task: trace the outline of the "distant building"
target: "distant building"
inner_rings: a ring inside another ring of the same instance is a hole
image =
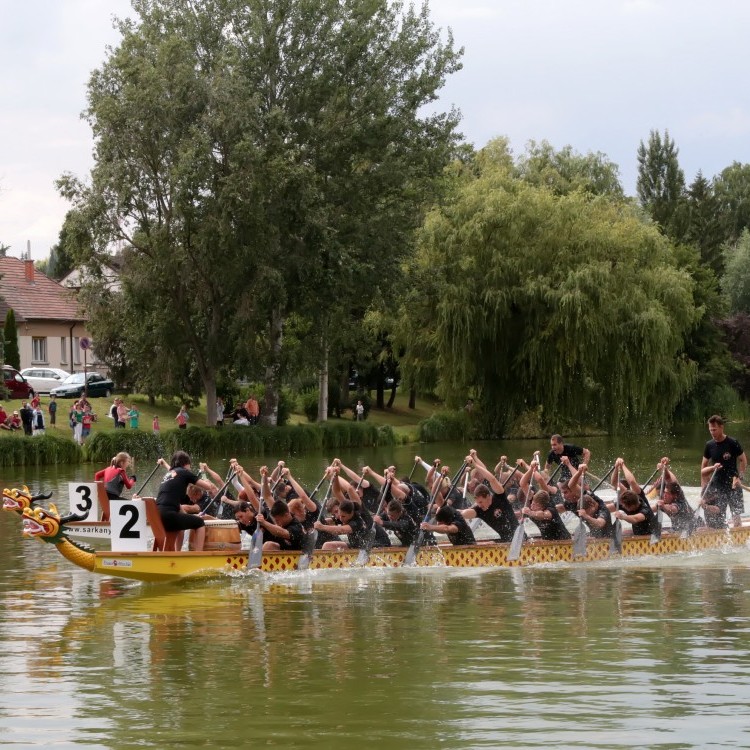
[[[18,333],[21,369],[38,365],[59,368],[69,371],[83,371],[84,353],[80,346],[80,338],[85,337],[91,339],[86,327],[86,320],[79,307],[74,290],[65,287],[49,278],[35,268],[33,260],[0,256],[0,324],[4,321],[9,307],[14,310]],[[86,353],[86,362],[89,369],[107,371],[96,359],[94,351],[90,348]]]

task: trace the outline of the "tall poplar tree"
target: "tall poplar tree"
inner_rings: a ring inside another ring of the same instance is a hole
[[[681,240],[686,232],[685,184],[684,171],[680,168],[678,159],[679,151],[666,129],[663,135],[657,130],[651,130],[647,144],[641,141],[637,150],[638,172],[636,188],[639,201],[666,234],[674,239]]]
[[[20,369],[20,354],[17,327],[14,310],[12,308],[7,310],[4,327],[4,339],[5,343],[4,356],[5,363],[17,369]]]

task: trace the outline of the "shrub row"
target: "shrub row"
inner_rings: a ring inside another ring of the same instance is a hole
[[[78,445],[69,438],[50,434],[28,437],[15,436],[0,440],[0,465],[4,467],[39,464],[71,464],[80,462],[82,458],[82,452]]]
[[[184,450],[197,460],[213,456],[252,456],[269,455],[278,456],[315,450],[392,445],[396,444],[396,437],[391,427],[337,420],[321,424],[285,426],[273,428],[237,426],[228,425],[220,429],[197,427],[164,431],[158,436],[151,433],[125,430],[95,434],[86,445],[84,450],[87,461],[106,463],[118,452],[125,451],[140,458],[168,457],[176,450]]]
[[[470,416],[466,411],[443,411],[437,412],[427,419],[420,422],[418,426],[418,442],[460,441],[464,442],[472,437],[472,422]]]

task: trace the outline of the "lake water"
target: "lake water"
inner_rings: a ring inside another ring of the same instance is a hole
[[[128,748],[385,748],[417,750],[439,748],[750,748],[750,684],[750,550],[725,550],[691,556],[513,570],[353,570],[241,576],[165,585],[147,585],[91,575],[71,565],[47,545],[21,538],[18,517],[6,512],[0,515],[0,747]],[[621,452],[636,469],[650,472],[660,456],[668,453],[686,483],[696,483],[704,430],[692,435],[620,442]],[[91,479],[94,466],[4,472],[4,487],[26,482],[63,493],[67,480]],[[408,471],[415,447],[349,452],[341,457],[356,467],[365,461],[379,467],[394,460]],[[502,453],[529,458],[538,443],[474,445],[489,463]],[[289,457],[292,469],[311,485],[330,456]],[[615,442],[590,440],[593,468],[602,471],[615,458]],[[438,455],[455,464],[472,446],[422,446],[427,459]],[[137,467],[144,478],[150,466]],[[746,444],[749,436],[733,431]]]

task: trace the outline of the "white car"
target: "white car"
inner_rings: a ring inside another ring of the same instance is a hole
[[[60,385],[70,374],[62,369],[41,367],[30,367],[21,371],[21,373],[36,393],[49,393],[51,389]]]

